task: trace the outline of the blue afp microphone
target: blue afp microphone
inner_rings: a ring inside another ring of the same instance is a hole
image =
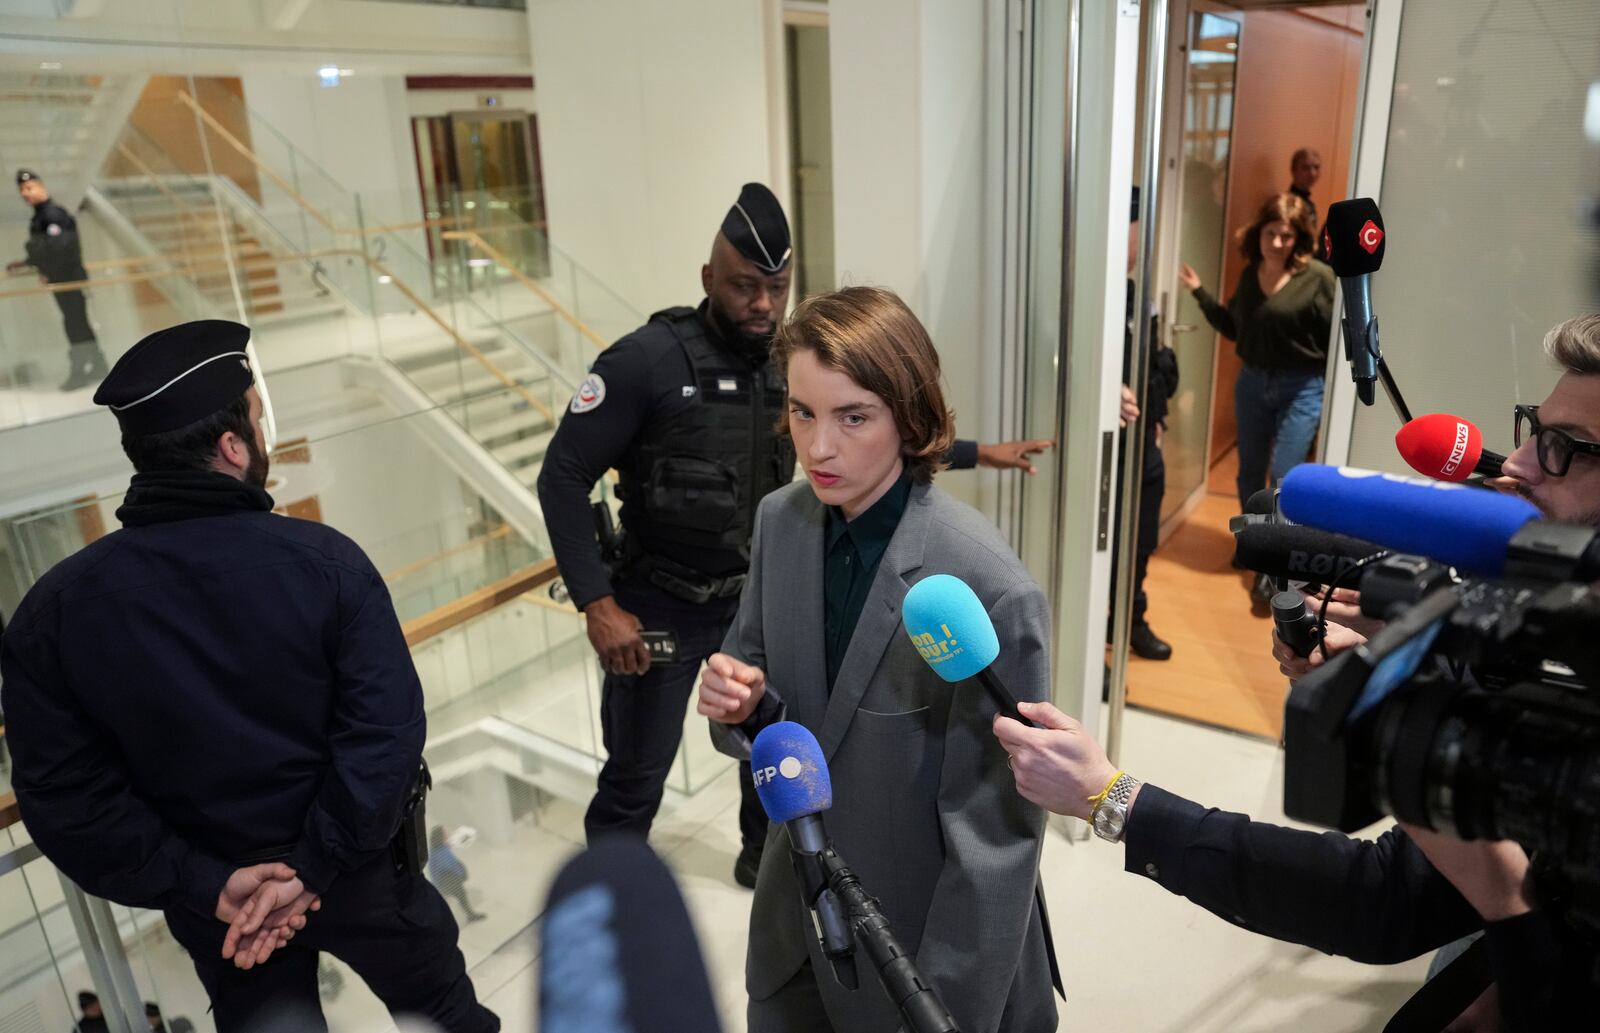
[[[1505,571],[1509,545],[1524,525],[1541,517],[1537,508],[1520,498],[1450,483],[1354,469],[1305,464],[1292,469],[1283,479],[1280,497],[1281,511],[1294,522],[1376,543],[1398,552],[1425,556],[1472,574],[1499,578]]]
[[[1036,725],[1021,714],[1015,697],[991,669],[999,653],[998,636],[986,609],[971,587],[959,578],[946,574],[933,574],[911,586],[902,604],[903,626],[920,656],[945,681],[955,683],[975,676],[1004,715],[1031,727]]]
[[[824,753],[814,735],[804,726],[790,720],[767,725],[755,738],[751,752],[752,776],[757,794],[770,821],[785,825],[804,904],[813,917],[822,951],[831,963],[837,981],[848,989],[855,990],[859,984],[853,959],[854,939],[840,903],[811,860],[829,848],[821,814],[832,807],[832,788]]]
[[[920,974],[912,957],[896,939],[875,898],[866,892],[826,838],[820,814],[832,807],[832,788],[824,753],[813,734],[801,724],[784,721],[763,728],[752,745],[751,765],[758,796],[771,821],[785,823],[792,847],[791,853],[804,904],[811,912],[823,953],[829,958],[837,980],[850,991],[858,988],[854,951],[859,939],[865,962],[875,970],[885,992],[899,1011],[903,1028],[911,1033],[960,1033],[934,988]]]

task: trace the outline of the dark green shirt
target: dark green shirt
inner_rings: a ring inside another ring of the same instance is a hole
[[[1237,343],[1236,352],[1246,366],[1259,370],[1321,373],[1325,370],[1331,329],[1335,277],[1330,267],[1313,258],[1305,268],[1294,274],[1277,293],[1268,298],[1261,289],[1254,262],[1245,268],[1225,308],[1202,287],[1193,292],[1211,326]]]
[[[912,486],[911,474],[905,473],[880,499],[853,520],[847,520],[838,507],[829,507],[825,535],[824,604],[827,688],[831,692],[884,553],[905,512]]]

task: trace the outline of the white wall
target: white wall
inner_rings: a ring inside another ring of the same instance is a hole
[[[942,359],[948,392],[960,436],[991,439],[998,427],[999,370],[998,345],[990,328],[998,314],[986,311],[982,291],[987,264],[999,260],[986,252],[984,226],[995,195],[986,181],[986,103],[992,74],[986,60],[988,4],[959,0],[837,0],[829,5],[833,108],[835,270],[839,285],[875,284],[898,291],[928,327]],[[965,474],[943,478],[940,486],[975,504],[985,503],[994,475]]]
[[[272,130],[281,135],[348,191],[360,194],[367,225],[417,221],[424,217],[410,132],[410,117],[404,79],[398,75],[352,75],[335,87],[323,87],[315,75],[309,75],[249,74],[242,77],[245,102],[251,112],[253,142],[264,161],[281,166]],[[309,200],[320,207],[327,203],[325,196],[303,185]],[[338,222],[353,221],[353,212],[328,213]],[[315,177],[301,182],[316,183]]]
[[[750,0],[528,0],[551,240],[555,246],[642,312],[697,302],[703,296],[698,275],[723,216],[745,181],[772,182],[763,4]]]
[[[233,75],[245,69],[314,72],[317,66],[330,61],[362,73],[393,72],[456,74],[528,74],[527,40],[522,12],[416,3],[375,2],[371,0],[313,0],[291,29],[276,29],[265,14],[270,5],[257,0],[109,0],[90,19],[57,18],[53,0],[6,0],[0,4],[0,36],[9,37],[6,54],[36,60],[42,55],[62,60],[66,74],[133,70],[166,73],[190,71],[198,75]]]

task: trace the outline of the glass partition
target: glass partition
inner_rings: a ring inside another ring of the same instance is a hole
[[[1553,386],[1558,372],[1542,353],[1542,335],[1557,322],[1596,309],[1597,235],[1584,216],[1598,190],[1594,149],[1584,136],[1586,95],[1600,75],[1600,21],[1590,0],[1461,0],[1450,4],[1406,4],[1402,10],[1380,200],[1389,237],[1384,267],[1372,276],[1374,308],[1381,322],[1384,355],[1412,413],[1448,412],[1473,421],[1484,431],[1484,446],[1506,454],[1512,450],[1512,405],[1539,402]],[[1372,407],[1357,406],[1348,459],[1352,465],[1409,473],[1392,444],[1399,423],[1382,398]]]

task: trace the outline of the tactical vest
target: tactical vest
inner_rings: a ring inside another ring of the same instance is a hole
[[[683,563],[686,554],[702,550],[731,551],[748,560],[756,508],[763,497],[793,480],[795,455],[791,439],[776,430],[785,413],[785,387],[781,374],[767,362],[756,368],[712,342],[696,309],[676,307],[653,314],[649,322],[670,331],[687,357],[694,389],[691,403],[676,413],[651,421],[634,450],[632,461],[619,471],[619,491],[631,548]]]

